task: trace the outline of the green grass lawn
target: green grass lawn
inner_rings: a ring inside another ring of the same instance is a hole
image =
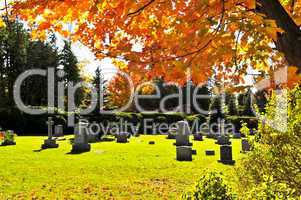
[[[204,169],[217,170],[221,171],[231,179],[231,174],[235,172],[233,166],[229,166],[218,163],[219,155],[219,146],[215,144],[213,139],[205,139],[205,141],[193,141],[193,149],[197,149],[197,154],[192,162],[180,162],[175,160],[175,147],[171,144],[175,141],[165,139],[166,136],[146,136],[144,135],[136,138],[132,137],[129,143],[125,144],[119,144],[114,141],[110,142],[93,143],[91,152],[76,155],[68,154],[71,148],[69,135],[65,141],[58,141],[59,145],[59,149],[51,149],[39,151],[41,145],[46,137],[16,137],[17,146],[0,147],[0,199],[113,199],[179,199],[182,193],[190,189],[198,178],[202,175]],[[232,140],[233,150],[233,156],[236,161],[240,159],[244,155],[239,153],[240,149],[240,140]],[[205,149],[212,149],[216,150],[216,155],[211,157],[205,156]],[[148,141],[155,141],[156,145],[149,145]]]

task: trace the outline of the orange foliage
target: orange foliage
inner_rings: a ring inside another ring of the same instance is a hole
[[[108,88],[108,90],[110,94],[110,106],[118,107],[118,108],[123,106],[127,104],[129,102],[131,94],[131,91],[130,84],[127,79],[119,74],[117,74],[110,82]]]
[[[115,58],[122,56],[128,62],[126,67],[121,63],[120,69],[129,73],[135,84],[146,81],[158,76],[162,77],[167,81],[174,81],[182,84],[186,83],[188,71],[192,73],[191,78],[196,83],[201,83],[207,80],[213,73],[213,66],[224,71],[219,71],[225,74],[224,68],[236,68],[225,76],[216,76],[221,79],[234,79],[238,83],[245,72],[244,65],[251,64],[254,69],[259,69],[266,72],[270,70],[272,65],[278,65],[283,64],[283,56],[271,47],[276,34],[281,31],[272,20],[266,20],[260,15],[251,11],[256,7],[255,0],[207,0],[203,1],[197,0],[172,0],[168,1],[140,0],[135,1],[125,0],[104,0],[100,1],[94,0],[18,0],[13,6],[13,12],[19,17],[27,21],[28,25],[32,27],[37,36],[46,36],[40,32],[51,31],[56,31],[65,36],[69,36],[74,40],[78,40],[93,50],[98,58],[108,57]],[[290,1],[283,1],[284,6],[297,23],[301,22],[301,0],[296,0],[294,9],[290,9]],[[133,51],[133,43],[140,41],[141,51]],[[72,24],[72,31],[66,30],[66,24]],[[104,42],[109,34],[110,44]],[[115,83],[121,86],[121,82],[117,79]]]

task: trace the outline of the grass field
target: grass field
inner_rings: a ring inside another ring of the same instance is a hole
[[[219,146],[214,144],[214,140],[208,139],[201,142],[194,142],[193,149],[197,149],[197,154],[192,162],[179,162],[175,160],[175,147],[171,144],[175,141],[165,139],[166,136],[146,136],[144,135],[136,138],[132,137],[129,143],[125,144],[119,144],[113,141],[96,143],[92,144],[92,148],[91,152],[74,155],[69,153],[71,148],[69,135],[65,141],[58,141],[59,145],[59,149],[51,149],[39,151],[40,147],[45,137],[16,137],[17,146],[0,147],[0,199],[113,199],[179,199],[182,193],[190,189],[201,175],[204,169],[217,170],[221,171],[231,179],[234,168],[230,166],[223,165],[217,162],[219,158]],[[240,140],[232,140],[233,148],[233,156],[235,160],[239,160],[243,155],[239,153],[240,149]],[[204,150],[211,149],[216,150],[216,155],[211,157],[205,156]],[[148,141],[156,141],[155,145],[149,145]]]

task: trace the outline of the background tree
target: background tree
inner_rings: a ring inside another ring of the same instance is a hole
[[[221,123],[221,119],[222,121],[225,117],[223,107],[222,97],[220,95],[213,97],[211,100],[210,109],[209,107],[210,112],[208,121],[210,126],[213,124],[215,124],[217,125]],[[216,127],[214,127],[214,130],[217,131]]]
[[[26,70],[31,69],[39,69],[56,68],[59,62],[59,58],[57,49],[55,46],[55,39],[44,42],[34,40],[30,40],[29,34],[18,20],[11,20],[9,25],[5,26],[0,29],[0,44],[1,48],[0,53],[0,78],[1,108],[14,107],[13,90],[13,86],[17,77]],[[39,106],[47,105],[47,77],[33,76],[23,82],[21,93],[22,99],[26,105]]]
[[[26,56],[28,60],[23,65],[23,70],[30,69],[41,69],[46,70],[49,68],[54,68],[56,73],[59,62],[59,54],[56,46],[55,45],[56,42],[55,39],[51,43],[47,42],[45,43],[41,41],[30,41],[28,47]],[[22,97],[24,101],[27,105],[44,106],[48,106],[48,99],[47,88],[48,86],[47,81],[47,77],[34,76],[26,80],[24,85],[22,88]]]
[[[209,107],[210,107],[211,99],[210,100],[211,93],[209,89],[207,84],[204,85],[200,88],[199,88],[197,93],[195,94],[199,95],[203,95],[208,97],[207,99],[206,97],[197,99],[196,102],[200,108],[204,111],[208,111],[210,110]],[[193,112],[195,113],[199,113],[199,110],[194,107],[193,108]]]
[[[131,1],[84,1],[80,0],[72,1],[59,1],[54,0],[37,2],[32,0],[16,1],[11,10],[30,25],[35,27],[33,37],[43,36],[48,30],[57,31],[66,36],[72,36],[74,40],[79,40],[94,51],[98,58],[108,57],[115,58],[122,56],[128,63],[127,68],[121,65],[119,69],[131,71],[131,76],[139,82],[148,81],[160,76],[164,77],[165,81],[176,81],[184,86],[187,79],[187,72],[191,73],[191,80],[195,83],[205,82],[213,73],[212,66],[215,66],[219,81],[232,80],[226,82],[228,87],[239,84],[246,73],[247,62],[254,68],[268,73],[288,65],[293,66],[297,69],[301,68],[300,59],[301,55],[300,40],[301,31],[299,27],[301,15],[301,0],[239,0],[229,1],[219,0],[201,1],[197,0],[185,1],[172,1],[164,2],[151,0]],[[74,28],[71,35],[63,28],[66,22],[70,23],[71,15]],[[133,51],[133,42],[142,43],[142,51]],[[105,42],[109,35],[110,43]],[[35,20],[41,17],[45,20]]]
[[[109,95],[107,91],[107,80],[105,80],[105,78],[100,67],[96,67],[98,68],[95,71],[95,75],[92,82],[97,91],[98,97],[98,101],[97,107],[96,109],[98,113],[100,110],[107,109],[107,105],[109,100]],[[99,106],[102,105],[102,107]]]
[[[80,70],[78,65],[79,63],[76,57],[72,51],[71,44],[71,42],[65,40],[64,42],[64,46],[60,54],[60,64],[61,66],[62,64],[65,75],[64,78],[63,78],[66,84],[65,84],[67,87],[67,84],[72,82],[74,85],[82,81],[80,74]],[[75,98],[75,102],[78,106],[79,105],[81,104],[84,97],[84,88],[80,88],[76,91]]]
[[[228,93],[226,94],[226,98],[227,114],[230,115],[238,115],[237,104],[237,100],[235,94]]]

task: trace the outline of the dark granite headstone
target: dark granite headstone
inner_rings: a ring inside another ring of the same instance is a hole
[[[203,135],[200,133],[196,133],[192,136],[194,136],[194,140],[197,141],[203,141]]]
[[[87,130],[88,124],[84,122],[80,121],[75,127],[74,133],[75,135],[74,140],[74,144],[73,142],[71,153],[79,153],[88,152],[91,150],[91,146],[88,142],[88,135]]]
[[[116,142],[119,143],[127,143],[128,141],[129,133],[125,132],[119,132],[121,133],[117,133],[115,136],[116,138]]]
[[[240,152],[244,153],[247,152],[251,150],[251,147],[247,139],[242,139],[241,143],[242,147],[242,151]]]
[[[192,161],[192,155],[197,153],[196,152],[196,151],[191,149],[193,148],[190,146],[177,146],[176,149],[176,159],[179,161]]]
[[[217,139],[217,142],[215,142],[216,144],[221,145],[231,145],[230,138],[229,137],[224,135],[220,135]]]
[[[241,133],[237,132],[234,132],[233,134],[233,138],[236,139],[241,139]]]
[[[220,147],[220,160],[217,162],[220,162],[224,164],[228,164],[231,165],[235,164],[235,162],[232,158],[232,146],[228,145],[223,145],[221,146]]]
[[[214,156],[215,155],[215,151],[213,150],[206,150],[205,153],[207,156]]]

